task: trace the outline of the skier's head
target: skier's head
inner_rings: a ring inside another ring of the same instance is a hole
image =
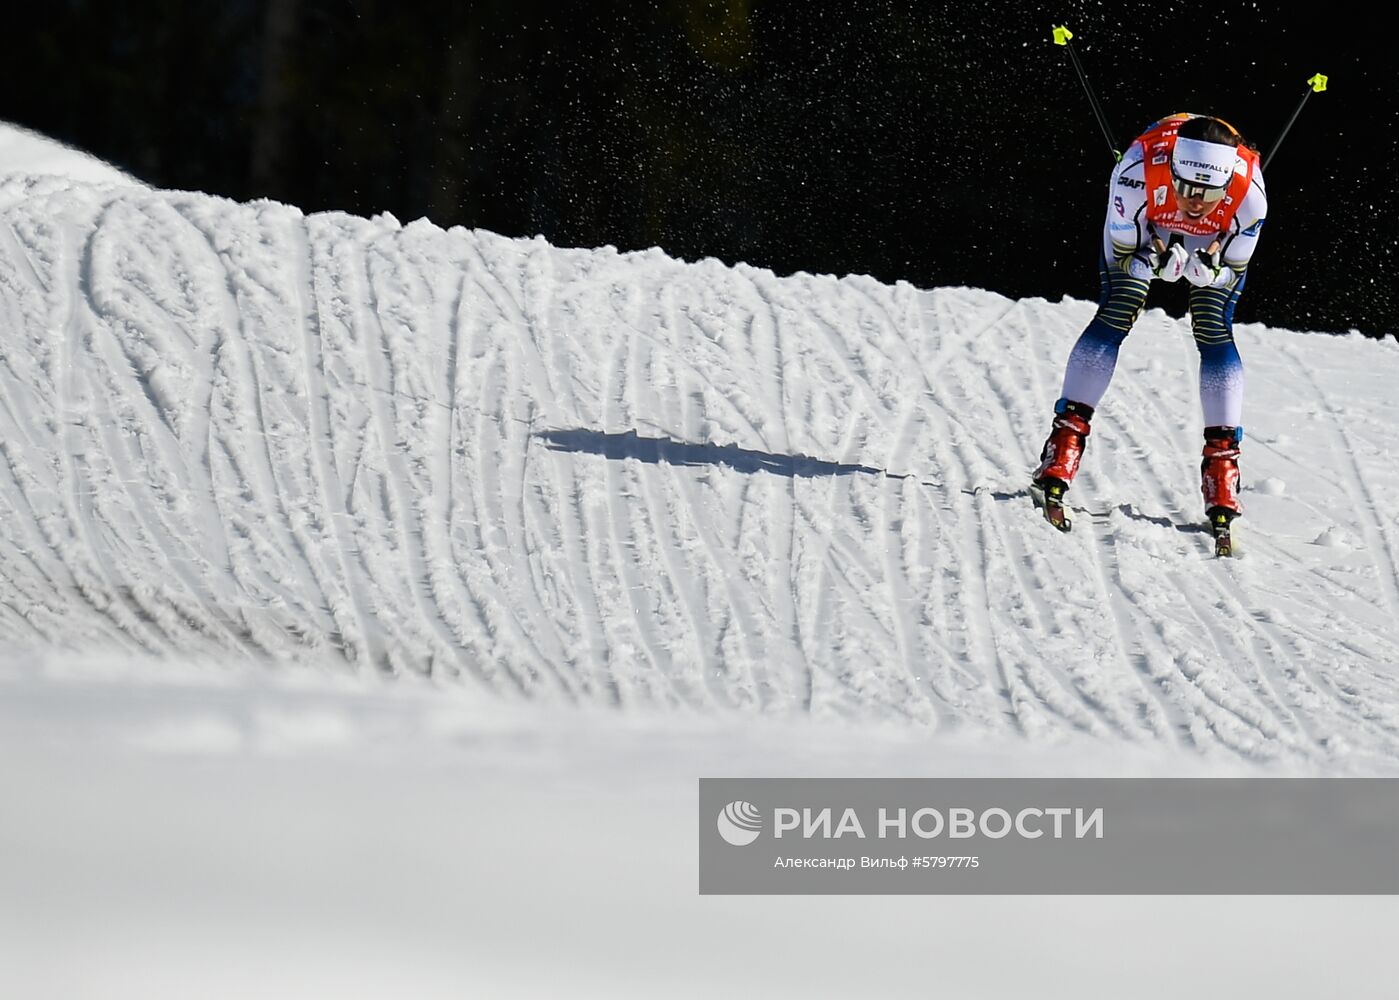
[[[1194,116],[1180,125],[1172,154],[1171,166],[1176,192],[1179,198],[1187,200],[1200,200],[1211,206],[1223,198],[1234,173],[1241,137],[1233,127],[1219,119],[1207,116]]]

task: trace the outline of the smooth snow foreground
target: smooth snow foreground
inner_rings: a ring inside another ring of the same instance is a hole
[[[1184,325],[1152,311],[1129,340],[1076,490],[1076,531],[1061,538],[1033,514],[1023,491],[1070,346],[1092,306],[737,268],[527,241],[139,187],[122,179],[37,169],[0,178],[0,995],[55,998],[1046,996],[1178,997],[1188,992],[1272,998],[1382,993],[1397,904],[1386,897],[697,897],[695,778],[709,776],[1394,774],[1399,760],[1399,479],[1391,449],[1397,345],[1244,326],[1238,332],[1249,378],[1242,559],[1216,562],[1197,521],[1199,432],[1192,345]]]

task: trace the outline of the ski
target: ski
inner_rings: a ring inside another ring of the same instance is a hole
[[[1210,513],[1210,527],[1215,543],[1215,556],[1220,558],[1233,556],[1232,523],[1235,513],[1225,508],[1215,508]]]
[[[1067,515],[1064,499],[1066,488],[1063,484],[1051,481],[1042,485],[1033,482],[1030,487],[1030,495],[1037,509],[1041,510],[1044,517],[1053,527],[1062,532],[1071,532],[1072,522]]]

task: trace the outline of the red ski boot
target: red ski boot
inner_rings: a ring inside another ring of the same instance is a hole
[[[1242,428],[1223,426],[1205,428],[1203,454],[1201,466],[1203,499],[1207,514],[1212,517],[1221,509],[1233,516],[1240,515],[1238,461],[1243,433]]]
[[[1033,476],[1031,494],[1036,504],[1043,512],[1046,519],[1060,531],[1070,531],[1071,523],[1064,511],[1063,497],[1077,472],[1090,430],[1090,423],[1094,408],[1077,402],[1061,399],[1055,406],[1056,417],[1053,422],[1051,432],[1042,449],[1041,462]]]
[[[1225,557],[1234,556],[1231,522],[1242,512],[1238,498],[1239,486],[1238,457],[1243,428],[1222,426],[1205,428],[1202,464],[1202,493],[1211,531],[1214,537],[1216,556]]]

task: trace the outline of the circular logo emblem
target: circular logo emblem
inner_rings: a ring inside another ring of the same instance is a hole
[[[726,842],[735,846],[744,846],[753,842],[760,834],[762,830],[761,815],[757,807],[746,801],[734,801],[725,806],[718,816],[717,823],[718,831]]]

